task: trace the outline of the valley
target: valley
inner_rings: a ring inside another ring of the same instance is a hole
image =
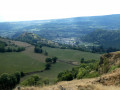
[[[62,71],[70,69],[76,65],[79,65],[81,58],[84,58],[88,60],[91,59],[95,59],[99,60],[100,54],[93,54],[88,52],[84,52],[75,50],[65,49],[53,48],[47,47],[43,47],[43,51],[44,50],[48,52],[48,56],[42,55],[44,54],[35,53],[34,50],[34,46],[25,42],[15,41],[10,41],[16,45],[20,46],[25,47],[25,51],[20,52],[16,53],[12,52],[12,53],[7,52],[3,53],[0,53],[0,68],[3,68],[3,70],[0,70],[1,75],[3,73],[13,73],[17,71],[21,71],[25,73],[33,72],[38,71],[44,70],[45,64],[45,59],[48,57],[54,57],[54,56],[58,57],[58,62],[54,65],[52,65],[51,70],[46,71],[41,73],[41,72],[39,73],[35,73],[37,74],[41,77],[46,78],[50,78],[52,81],[56,79],[59,72],[60,73]],[[76,63],[75,65],[73,64]]]
[[[67,18],[63,19],[41,20],[26,21],[14,22],[0,22],[0,90],[7,90],[16,89],[20,86],[21,90],[49,90],[47,89],[54,90],[92,90],[115,90],[113,89],[119,90],[120,81],[119,77],[120,59],[120,20],[118,20],[120,17],[119,13],[114,15],[96,16],[83,17]]]

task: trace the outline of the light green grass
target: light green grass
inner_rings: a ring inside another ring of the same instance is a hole
[[[52,81],[56,80],[59,73],[65,70],[69,70],[73,68],[71,67],[76,67],[74,66],[69,64],[58,62],[54,64],[52,64],[52,65],[50,69],[51,70],[47,70],[41,73],[37,73],[37,75],[38,75],[42,78],[47,78],[51,81],[54,82]],[[32,75],[28,75],[30,76],[24,76],[26,77],[22,78],[22,81],[26,79]],[[35,75],[34,73],[33,75]]]
[[[76,67],[74,66],[69,64],[58,62],[56,64],[52,64],[51,69],[49,70],[44,71],[43,73],[39,73],[40,77],[44,77],[52,79],[57,78],[58,73],[62,72],[62,71],[71,69],[72,67]]]
[[[39,62],[41,61],[35,60],[29,57],[22,53],[15,53],[11,52],[13,53],[9,52],[11,53],[0,53],[0,74],[3,73],[13,73],[17,71],[29,72],[36,71],[44,69],[44,63]]]
[[[48,47],[43,47],[43,50],[46,50],[48,52],[48,56],[52,57],[53,56],[59,57],[57,58],[61,60],[74,61],[80,61],[81,58],[85,58],[87,60],[94,59],[99,60],[101,54],[97,54],[93,53],[80,51],[76,50],[66,49],[52,48]]]

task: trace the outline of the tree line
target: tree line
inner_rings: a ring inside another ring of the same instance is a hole
[[[36,46],[35,44],[34,52],[37,53],[43,53],[46,57],[48,54],[48,52],[43,50],[42,47],[42,45],[41,44],[37,44]]]
[[[0,52],[20,52],[25,50],[25,47],[21,47],[14,45],[12,46],[14,47],[12,47],[8,45],[7,44],[7,43],[0,41]]]

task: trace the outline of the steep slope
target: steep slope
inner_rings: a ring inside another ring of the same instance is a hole
[[[104,85],[111,86],[109,85],[113,85],[120,86],[120,68],[119,68],[115,70],[114,70],[111,72],[107,74],[101,76],[97,81],[98,82]]]
[[[99,71],[101,74],[109,72],[119,67],[120,67],[120,51],[116,52],[114,52],[105,54],[101,56],[99,66],[100,64]]]

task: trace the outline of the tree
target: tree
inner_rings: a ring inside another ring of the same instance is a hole
[[[42,53],[44,51],[39,47],[35,46],[34,51],[37,53]]]
[[[12,90],[14,87],[15,89],[15,87],[20,81],[21,74],[19,72],[15,72],[17,73],[11,74],[3,73],[0,77],[0,90]]]
[[[84,63],[84,57],[83,59],[82,57],[80,62],[83,63]]]
[[[53,63],[56,63],[57,59],[57,57],[53,57],[52,60]]]
[[[45,70],[49,70],[51,66],[50,62],[49,64],[48,62],[45,66]]]
[[[20,72],[16,72],[14,75],[16,76],[17,80],[17,85],[20,81],[21,76]]]
[[[48,56],[48,52],[45,51],[44,54],[46,56]]]
[[[5,47],[0,45],[0,52],[5,52]]]
[[[52,59],[50,58],[46,58],[45,62],[48,63],[52,63]]]
[[[71,72],[69,71],[66,71],[59,73],[57,79],[58,77],[58,81],[68,81],[73,80],[73,76]]]
[[[0,89],[2,89],[3,90],[3,89],[7,90],[7,88],[9,88],[10,81],[9,74],[5,73],[1,75],[0,80],[0,87],[1,85]]]

